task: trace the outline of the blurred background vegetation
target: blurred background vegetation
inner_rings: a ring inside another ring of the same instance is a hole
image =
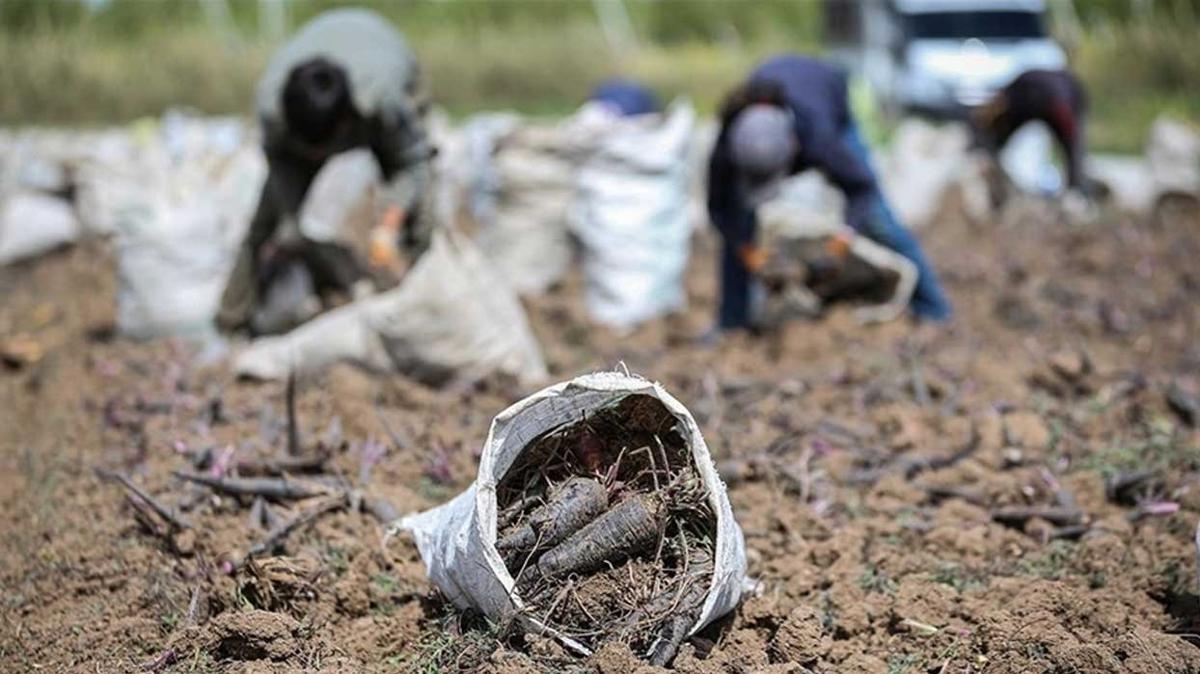
[[[623,3],[558,0],[361,0],[357,2],[245,0],[0,0],[0,124],[116,124],[178,105],[212,113],[249,113],[254,83],[273,47],[298,25],[326,8],[352,4],[372,7],[392,19],[405,34],[420,57],[438,103],[458,115],[481,109],[512,108],[532,113],[563,113],[578,104],[597,80],[616,73],[640,78],[668,97],[685,93],[706,111],[761,57],[780,50],[821,51],[821,4],[815,0],[630,0]],[[1200,115],[1200,0],[1050,0],[1052,20],[1063,15],[1061,3],[1071,3],[1070,22],[1056,21],[1054,26],[1091,93],[1094,116],[1092,142],[1101,149],[1140,150],[1150,121],[1162,110],[1196,122]]]

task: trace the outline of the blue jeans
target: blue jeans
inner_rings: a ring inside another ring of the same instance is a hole
[[[913,233],[901,224],[881,193],[876,189],[871,215],[861,234],[902,255],[914,263],[918,272],[918,278],[909,307],[914,316],[923,320],[947,320],[953,311],[943,292],[932,268]],[[752,276],[741,263],[737,250],[740,242],[724,241],[720,257],[721,295],[718,316],[718,329],[729,329],[746,327],[750,324]],[[870,167],[870,154],[856,127],[852,122],[843,136],[843,143]]]

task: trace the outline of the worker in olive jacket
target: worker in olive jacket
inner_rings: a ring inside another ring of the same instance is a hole
[[[369,286],[366,262],[335,242],[311,240],[300,233],[296,217],[313,180],[331,157],[353,149],[367,148],[378,163],[384,182],[381,192],[382,207],[376,230],[394,233],[396,246],[415,257],[428,245],[431,227],[432,150],[423,119],[427,107],[416,62],[402,36],[385,19],[365,9],[340,9],[324,13],[306,24],[275,54],[259,84],[256,100],[269,172],[257,208],[222,298],[217,324],[227,331],[247,327],[263,292],[271,257],[283,250],[306,266],[317,289],[356,295]]]

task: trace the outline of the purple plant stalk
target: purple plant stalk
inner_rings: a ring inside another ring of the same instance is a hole
[[[827,456],[835,451],[835,447],[822,437],[816,437],[811,442],[811,448],[814,455],[818,457],[823,457]]]
[[[121,371],[121,366],[119,362],[109,359],[98,359],[94,364],[94,369],[101,377],[110,378],[116,377]]]
[[[1140,504],[1138,507],[1139,512],[1145,516],[1169,516],[1177,513],[1180,509],[1179,503],[1170,501],[1150,501]]]
[[[1056,492],[1061,489],[1061,484],[1055,476],[1045,467],[1041,466],[1039,469],[1039,474],[1041,478],[1050,489]]]
[[[216,456],[209,470],[211,476],[217,478],[224,477],[229,471],[233,464],[234,455],[236,451],[234,445],[229,444]]]
[[[426,466],[423,474],[434,483],[440,485],[447,485],[453,483],[453,469],[449,453],[444,445],[438,442],[438,450]]]
[[[369,477],[373,468],[387,453],[388,447],[371,436],[359,447],[359,483],[364,485],[369,481]]]

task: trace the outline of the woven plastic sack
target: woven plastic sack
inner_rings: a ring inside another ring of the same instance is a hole
[[[585,418],[590,413],[629,395],[645,395],[658,399],[678,421],[700,476],[707,488],[717,522],[714,572],[700,616],[689,632],[689,636],[735,608],[747,587],[745,542],[696,421],[685,407],[658,384],[627,374],[609,372],[586,375],[544,389],[507,408],[494,419],[482,453],[475,483],[445,505],[401,519],[393,529],[412,532],[431,579],[459,609],[475,608],[494,620],[517,617],[532,629],[550,634],[572,649],[586,655],[587,647],[545,626],[531,616],[522,613],[523,605],[512,578],[496,549],[497,523],[496,486],[528,445],[546,431]]]
[[[377,161],[368,149],[355,149],[331,157],[313,179],[298,215],[299,232],[309,240],[342,245],[364,260],[368,259],[371,227],[375,224],[376,196],[382,177]]]
[[[512,287],[521,295],[539,295],[562,278],[570,264],[572,255],[567,222],[567,216],[574,193],[574,175],[580,160],[580,149],[575,143],[571,130],[561,125],[524,123],[504,134],[494,137],[484,185],[490,192],[478,195],[472,200],[488,209],[477,214],[480,226],[476,241],[480,249]]]
[[[113,204],[112,218],[118,272],[117,327],[122,334],[140,339],[176,335],[205,339],[214,335],[213,323],[222,290],[254,208],[266,168],[259,149],[246,146],[231,153],[208,157],[210,162],[185,165],[166,164],[157,180],[144,183],[139,193],[131,182],[123,185],[123,198]]]
[[[49,195],[32,192],[23,192],[12,195],[0,205],[0,266],[33,257],[74,241],[80,235],[80,227],[71,205],[63,200]]]
[[[1149,168],[1160,192],[1178,192],[1196,194],[1200,191],[1200,135],[1195,128],[1184,123],[1161,115],[1155,121],[1151,129],[1145,152]]]
[[[947,191],[961,179],[967,162],[969,139],[966,128],[961,125],[949,125],[935,126],[922,120],[910,119],[904,121],[895,131],[889,148],[883,156],[880,168],[882,186],[890,204],[902,222],[908,227],[919,228],[928,225],[937,217]]]
[[[596,149],[586,158],[577,175],[575,197],[570,215],[571,228],[581,243],[586,305],[593,318],[619,330],[627,330],[644,321],[683,308],[686,299],[683,284],[693,226],[689,206],[691,136],[695,126],[695,112],[687,101],[676,101],[663,115],[640,115],[632,118],[609,116],[597,131]]]

